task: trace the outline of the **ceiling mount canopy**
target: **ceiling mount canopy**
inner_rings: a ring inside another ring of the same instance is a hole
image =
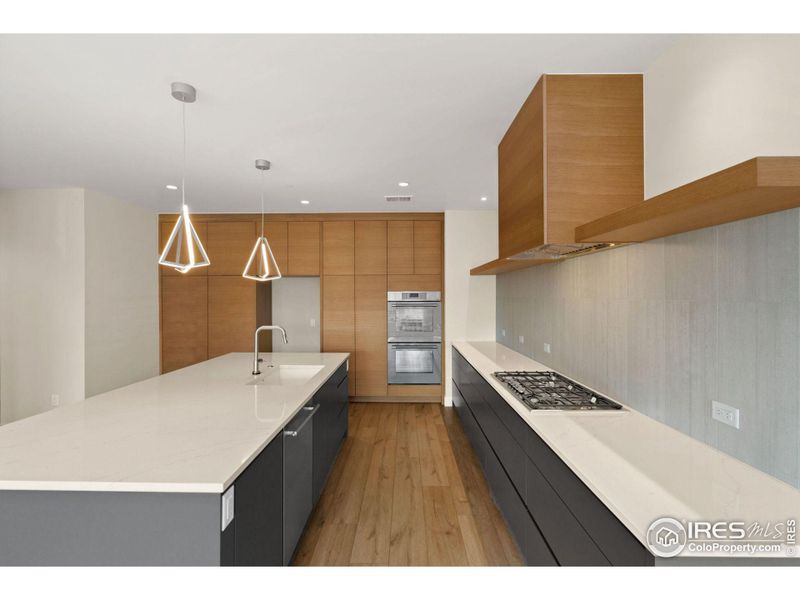
[[[265,159],[255,159],[255,167],[260,173],[261,201],[261,235],[257,240],[242,274],[244,278],[262,282],[280,279],[282,276],[264,231],[264,172],[271,168],[271,162]]]
[[[196,99],[196,89],[191,85],[180,82],[173,82],[171,86],[172,96],[181,103],[183,161],[181,183],[181,208],[179,216],[158,261],[160,265],[171,267],[184,274],[194,268],[208,266],[210,261],[196,231],[191,222],[188,207],[185,200],[186,150],[186,130],[185,107],[187,103],[193,103]]]

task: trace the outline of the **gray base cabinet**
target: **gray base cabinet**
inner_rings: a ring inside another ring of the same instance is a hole
[[[347,433],[348,405],[348,386],[347,367],[344,363],[283,430],[259,455],[234,482],[235,512],[234,520],[221,535],[221,564],[240,566],[277,566],[290,564],[314,507],[317,502]]]
[[[654,565],[654,558],[606,507],[469,363],[457,350],[453,348],[453,403],[460,420],[482,467],[497,504],[504,516],[529,565],[622,565],[637,566]]]

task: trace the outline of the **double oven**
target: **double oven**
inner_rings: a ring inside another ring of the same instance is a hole
[[[437,291],[388,292],[388,384],[412,385],[441,384],[441,293]]]

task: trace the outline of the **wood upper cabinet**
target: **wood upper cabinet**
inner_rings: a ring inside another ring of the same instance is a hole
[[[414,221],[389,221],[387,225],[387,272],[390,274],[413,274],[414,270],[413,244],[414,226]]]
[[[322,352],[351,352],[349,379],[349,395],[355,395],[356,387],[355,327],[355,281],[353,275],[327,275],[322,277]]]
[[[387,273],[387,221],[355,221],[355,275],[381,275]]]
[[[242,221],[210,222],[206,224],[208,241],[206,247],[211,263],[207,269],[208,275],[241,275],[244,270],[257,236],[254,221]]]
[[[441,274],[442,270],[442,221],[414,221],[413,232],[413,250],[414,274]]]
[[[320,272],[320,223],[311,221],[288,222],[288,265],[287,274],[293,276],[318,276]]]
[[[189,277],[163,277],[161,281],[161,372],[165,373],[206,360],[208,355],[208,277]]]
[[[409,275],[389,275],[387,279],[387,291],[407,291],[411,290],[424,291],[442,291],[442,276],[430,274],[417,275],[413,274]]]
[[[355,340],[356,362],[356,396],[386,396],[387,390],[387,275],[355,275]]]
[[[208,281],[208,359],[231,352],[251,352],[253,347],[253,336],[256,326],[256,282],[244,278],[239,275],[232,276],[209,276]]]
[[[354,275],[355,230],[354,221],[325,221],[323,225],[323,243],[322,250],[324,275]]]
[[[499,254],[502,259],[545,244],[575,244],[575,227],[643,201],[643,91],[642,76],[638,74],[592,74],[588,75],[543,75],[516,116],[498,147],[499,221]]]
[[[276,221],[267,221],[264,225],[264,231],[282,276],[288,272],[288,228],[286,222]],[[260,235],[261,228],[260,219],[256,224],[256,236]]]
[[[160,273],[165,276],[175,276],[188,277],[207,276],[208,272],[208,267],[201,267],[193,269],[184,274],[178,272],[175,268],[160,266]],[[164,248],[175,225],[175,221],[170,222],[162,222],[159,226],[160,237],[158,251],[160,255]],[[213,264],[213,258],[208,251],[207,224],[203,222],[192,222],[195,230],[209,257]]]

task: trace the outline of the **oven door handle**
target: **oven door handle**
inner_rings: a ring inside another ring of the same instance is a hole
[[[390,344],[393,350],[436,350],[441,344],[436,342],[432,342],[430,343],[394,343]]]

